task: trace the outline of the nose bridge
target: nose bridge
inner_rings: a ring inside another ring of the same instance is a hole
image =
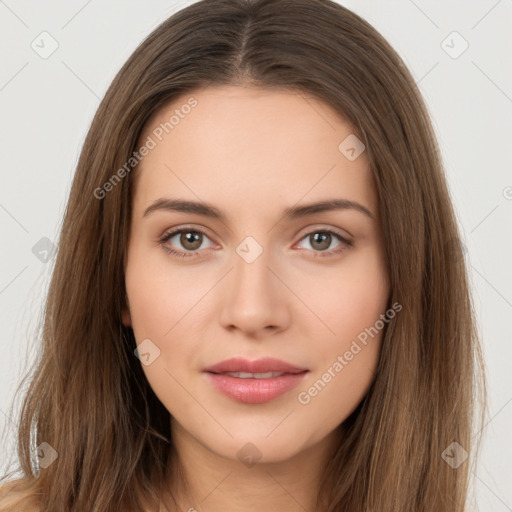
[[[271,256],[270,251],[264,250],[260,255],[256,256],[254,260],[247,260],[239,254],[235,265],[235,269],[238,279],[248,281],[249,283],[254,282],[254,284],[263,284],[264,281],[268,279],[269,272],[268,268],[271,264]],[[250,249],[247,255],[251,255],[252,248]]]
[[[287,320],[286,308],[283,294],[282,285],[270,269],[274,267],[271,250],[266,248],[253,237],[246,237],[236,248],[233,257],[233,270],[226,295],[223,299],[223,308],[222,321],[225,326],[234,326],[247,331],[256,331],[269,326],[282,327]]]
[[[257,241],[254,237],[248,236],[235,248],[234,263],[234,275],[233,277],[236,294],[240,295],[244,298],[253,300],[262,295],[269,295],[273,286],[272,279],[275,279],[268,267],[272,267],[272,255],[270,249]]]

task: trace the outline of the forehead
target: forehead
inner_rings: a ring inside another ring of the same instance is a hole
[[[304,198],[305,202],[336,197],[342,197],[360,202],[376,213],[376,199],[371,172],[365,152],[352,161],[340,149],[340,144],[356,135],[350,123],[323,101],[306,93],[285,89],[278,90],[236,86],[215,86],[189,92],[175,98],[155,112],[145,125],[138,147],[151,139],[153,147],[137,166],[136,176],[135,208],[142,208],[159,197],[170,195],[225,205],[227,210],[258,205],[260,213],[263,205],[269,209],[274,205],[290,206]]]

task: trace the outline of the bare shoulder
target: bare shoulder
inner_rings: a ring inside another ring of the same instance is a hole
[[[22,479],[13,480],[0,484],[0,512],[20,512],[21,510],[24,512],[41,512],[40,508],[36,503],[35,497],[30,495],[28,492],[28,487],[26,481]]]

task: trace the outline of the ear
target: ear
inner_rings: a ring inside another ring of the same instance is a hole
[[[131,316],[128,308],[124,308],[122,314],[122,321],[123,325],[127,327],[131,327],[132,325],[131,320]]]

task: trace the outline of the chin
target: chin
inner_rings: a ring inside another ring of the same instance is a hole
[[[239,435],[232,439],[216,439],[211,442],[203,443],[209,450],[224,458],[240,462],[249,468],[257,464],[271,464],[284,462],[291,459],[300,454],[302,450],[307,449],[306,442],[300,435],[289,431],[283,431],[282,436],[275,436],[275,432],[268,436],[268,432],[263,433],[259,432],[252,433],[248,431],[245,435]]]

